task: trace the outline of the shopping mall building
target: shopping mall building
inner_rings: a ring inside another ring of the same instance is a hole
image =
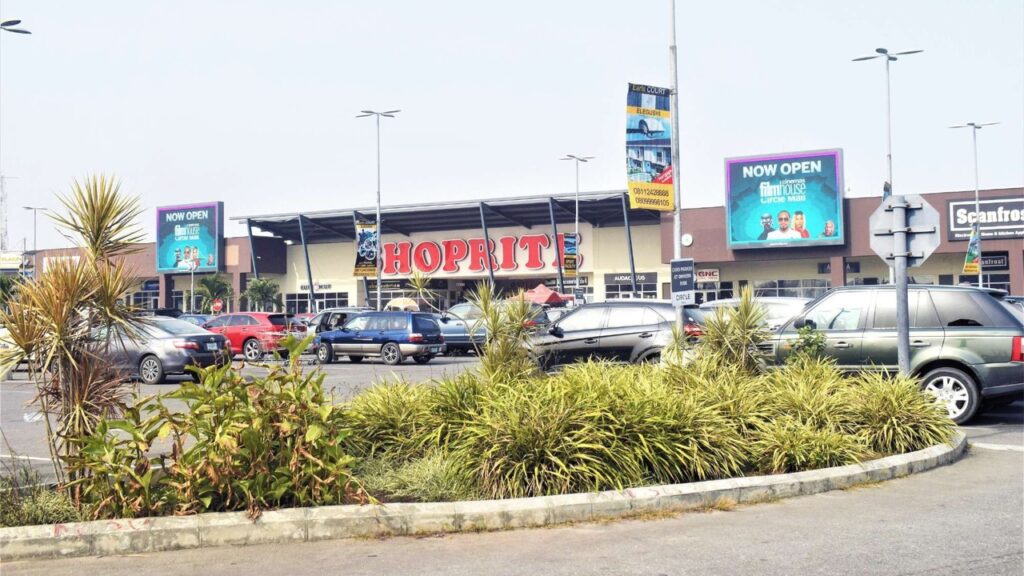
[[[441,309],[463,300],[476,283],[491,280],[502,291],[528,289],[542,284],[565,294],[577,293],[592,302],[616,298],[668,298],[673,236],[672,214],[628,209],[623,192],[589,192],[576,195],[535,196],[477,201],[447,202],[385,207],[382,211],[382,301],[414,295],[408,281],[416,272],[429,277],[433,304]],[[238,297],[252,278],[269,278],[278,283],[288,312],[305,312],[314,307],[376,304],[376,279],[353,275],[358,247],[356,222],[374,221],[374,209],[343,209],[232,217],[249,229],[248,236],[220,238],[216,270],[229,279],[234,295],[227,309],[242,310]],[[843,199],[842,245],[729,249],[726,234],[726,214],[723,206],[683,210],[683,256],[696,260],[698,299],[708,300],[735,296],[746,285],[767,296],[815,296],[836,285],[887,283],[888,267],[871,249],[868,219],[879,206],[880,197]],[[984,284],[1024,295],[1024,188],[981,191]],[[923,265],[909,270],[914,282],[929,284],[977,284],[977,276],[961,274],[974,208],[974,191],[925,194],[924,198],[940,213],[939,245]],[[129,258],[139,280],[133,301],[144,308],[183,307],[193,275],[177,270],[157,272],[156,245],[147,244]],[[578,277],[560,274],[559,251],[563,234],[575,231],[578,212]],[[22,268],[42,271],[53,258],[77,258],[75,249],[27,252]],[[208,272],[194,272],[196,281]]]

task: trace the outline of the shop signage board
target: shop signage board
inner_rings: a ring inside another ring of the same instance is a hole
[[[386,276],[406,276],[414,271],[434,276],[443,276],[464,273],[487,273],[488,247],[494,273],[517,272],[556,272],[558,264],[557,250],[565,251],[565,238],[573,234],[558,234],[557,248],[550,235],[538,233],[514,235],[491,235],[489,245],[483,237],[459,238],[437,240],[384,242],[382,248],[382,274]],[[576,270],[581,270],[585,262],[580,250],[583,240],[582,234],[576,245]],[[369,275],[376,274],[371,266]]]
[[[1009,270],[1009,258],[1007,250],[997,252],[983,253],[981,259],[982,267],[986,272],[999,271],[1004,271]]]
[[[982,240],[991,239],[1024,238],[1024,198],[1016,197],[989,198],[980,200],[978,204],[978,217],[976,218],[974,200],[948,200],[947,205],[948,223],[946,232],[948,241],[966,241],[970,239],[973,224],[976,219],[980,222],[980,236]]]
[[[679,307],[696,303],[695,292],[694,259],[673,259],[670,264],[671,282],[671,297],[673,306]]]
[[[0,270],[19,270],[22,265],[22,259],[23,257],[22,252],[12,251],[0,252]]]
[[[720,274],[719,269],[698,269],[696,272],[696,282],[701,283],[716,283],[720,281]]]
[[[158,207],[156,211],[157,224],[156,229],[156,272],[173,273],[187,273],[191,270],[198,272],[209,272],[219,270],[223,240],[223,201],[202,204]]]
[[[613,273],[604,275],[604,281],[605,285],[623,285],[632,283],[632,274],[628,273]],[[657,272],[639,272],[635,274],[637,284],[644,284],[657,283]]]
[[[376,276],[377,270],[377,246],[378,244],[376,224],[371,222],[357,222],[355,226],[356,228],[356,258],[354,267],[353,276],[358,277]]]
[[[631,209],[643,209],[661,211],[675,211],[671,146],[670,89],[630,83],[627,95],[627,121],[626,136],[627,158],[627,183]]]
[[[844,245],[843,192],[843,158],[841,148],[817,151],[799,152],[732,158],[725,160],[726,192],[727,243],[730,249],[768,248],[832,245]]]

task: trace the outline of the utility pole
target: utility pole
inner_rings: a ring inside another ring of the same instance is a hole
[[[678,261],[682,256],[681,194],[679,172],[679,115],[678,92],[677,54],[676,37],[676,19],[675,0],[671,0],[671,34],[670,57],[671,81],[670,98],[671,132],[671,144],[672,176],[674,195],[675,209],[673,217],[673,258]],[[684,326],[684,309],[681,305],[675,307],[677,329],[682,333]]]
[[[999,124],[999,122],[978,123],[973,122],[962,125],[950,126],[950,128],[971,128],[973,149],[974,175],[975,227],[977,227],[979,252],[978,257],[978,287],[984,287],[982,254],[981,245],[980,214],[978,163],[977,138],[977,132],[984,127]]]
[[[0,250],[4,251],[8,250],[8,197],[5,184],[7,180],[16,178],[14,177],[6,176],[0,173]]]

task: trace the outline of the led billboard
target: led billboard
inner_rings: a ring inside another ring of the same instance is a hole
[[[221,249],[223,237],[223,202],[157,208],[156,267],[158,272],[169,273],[186,273],[193,269],[197,272],[219,271],[221,263]]]

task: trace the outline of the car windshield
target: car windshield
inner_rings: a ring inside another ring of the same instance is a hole
[[[152,336],[159,337],[168,335],[175,336],[180,336],[198,334],[202,334],[207,331],[189,322],[181,320],[163,317],[156,317],[143,329]]]

